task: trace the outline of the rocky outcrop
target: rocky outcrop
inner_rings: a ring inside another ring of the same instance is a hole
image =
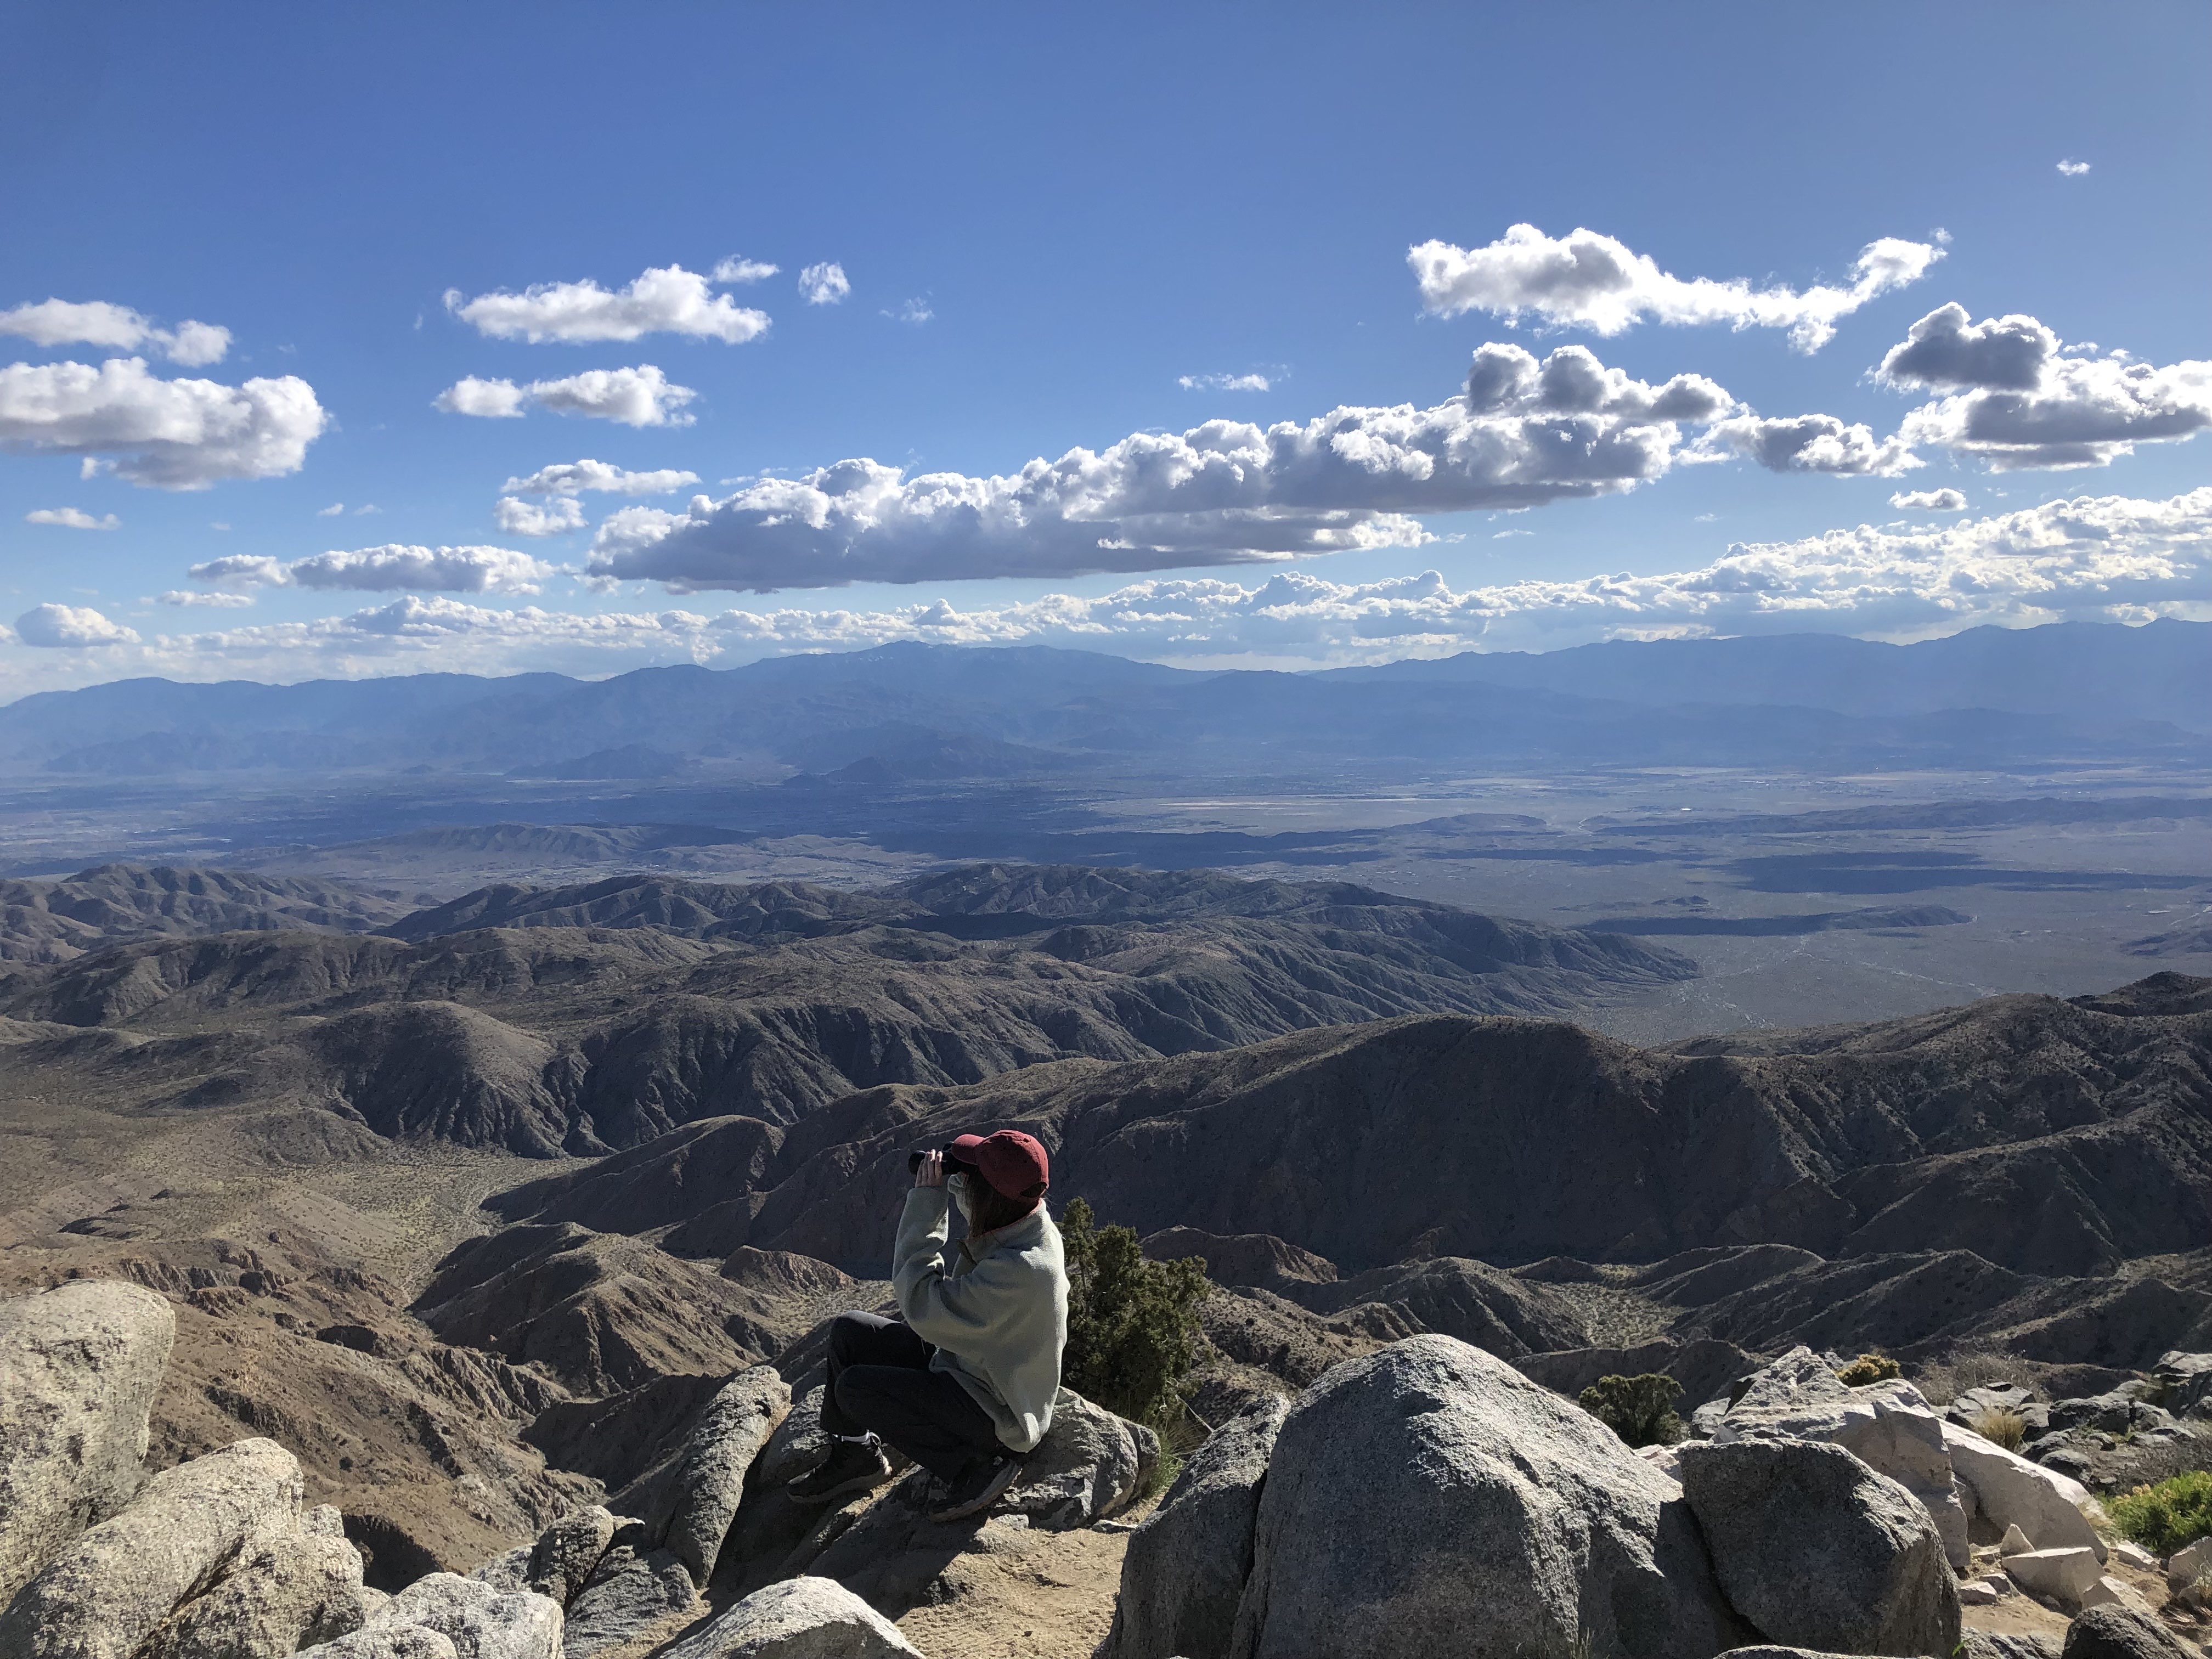
[[[301,1531],[303,1479],[294,1455],[269,1439],[251,1439],[157,1474],[124,1512],[91,1529],[38,1572],[0,1618],[0,1659],[127,1659],[176,1609],[212,1586],[252,1540]]]
[[[2189,1649],[2156,1619],[2145,1613],[2118,1605],[2094,1607],[2077,1617],[2068,1630],[2061,1659],[2190,1659]]]
[[[1065,1388],[1057,1396],[1052,1424],[1042,1443],[1024,1458],[1020,1475],[995,1509],[1026,1515],[1033,1526],[1064,1531],[1114,1516],[1130,1501],[1159,1455],[1158,1438],[1149,1429],[1130,1423]]]
[[[139,1650],[138,1659],[274,1659],[357,1631],[368,1617],[360,1553],[344,1539],[304,1531],[283,1534],[252,1545],[216,1587],[192,1601],[163,1625]]]
[[[567,1607],[562,1645],[564,1659],[585,1659],[604,1649],[628,1643],[641,1632],[697,1606],[699,1598],[688,1566],[667,1551],[645,1547],[641,1528],[630,1528],[634,1539],[625,1540],[621,1533]]]
[[[117,1514],[139,1489],[149,1437],[149,1413],[169,1359],[177,1321],[166,1300],[133,1284],[83,1280],[35,1296],[0,1303],[0,1607],[85,1529]]]
[[[790,1389],[773,1367],[763,1365],[747,1370],[731,1380],[709,1402],[682,1448],[665,1463],[642,1476],[617,1498],[623,1506],[643,1511],[647,1539],[684,1561],[698,1587],[707,1584],[744,1496],[748,1471],[790,1409]]]
[[[1261,1398],[1218,1428],[1191,1456],[1160,1503],[1132,1534],[1124,1559],[1112,1626],[1095,1659],[1226,1659],[1233,1634],[1237,1609],[1252,1565],[1259,1502],[1271,1455],[1290,1404],[1279,1395]]]
[[[1801,1346],[1759,1373],[1724,1415],[1712,1437],[1720,1444],[1750,1439],[1826,1441],[1844,1447],[1871,1468],[1905,1486],[1930,1514],[1953,1568],[1964,1571],[1971,1559],[1966,1512],[1958,1497],[1942,1419],[1912,1385],[1899,1379],[1852,1389],[1838,1381],[1825,1358]]]
[[[2106,1550],[2087,1520],[2082,1507],[2091,1500],[2086,1489],[2069,1478],[2014,1454],[1951,1420],[1942,1423],[1943,1441],[1971,1522],[1976,1517],[1996,1531],[2016,1526],[2035,1548],[2088,1547],[2103,1561]]]
[[[370,1615],[364,1632],[375,1632],[411,1626],[444,1636],[459,1659],[557,1659],[561,1648],[563,1612],[558,1604],[531,1591],[501,1592],[481,1583],[447,1572],[425,1576],[396,1595]]]
[[[445,1635],[421,1626],[397,1626],[366,1629],[301,1651],[301,1659],[460,1659],[456,1645]]]
[[[566,1606],[575,1597],[610,1547],[617,1528],[617,1517],[601,1505],[588,1505],[551,1524],[538,1537],[529,1553],[522,1577],[529,1588]]]
[[[770,1585],[740,1601],[708,1627],[667,1650],[664,1659],[921,1659],[918,1653],[893,1625],[858,1596],[826,1577],[801,1577]]]
[[[1877,1474],[1842,1447],[1812,1442],[1744,1441],[1725,1444],[1689,1444],[1680,1449],[1682,1489],[1702,1528],[1720,1583],[1735,1610],[1771,1642],[1833,1652],[1948,1656],[1959,1641],[1962,1619],[1956,1586],[1926,1509],[1898,1484]]]
[[[2212,1416],[2212,1354],[2169,1351],[2160,1356],[2152,1370],[2152,1380],[2158,1390],[2158,1403],[2176,1416]]]
[[[1706,1659],[1745,1637],[1712,1577],[1695,1523],[1674,1483],[1635,1458],[1601,1424],[1490,1356],[1449,1338],[1422,1335],[1335,1368],[1297,1401],[1283,1424],[1260,1496],[1253,1565],[1239,1606],[1231,1652],[1242,1659],[1428,1659],[1442,1647],[1477,1651],[1571,1651],[1580,1641],[1621,1659]]]

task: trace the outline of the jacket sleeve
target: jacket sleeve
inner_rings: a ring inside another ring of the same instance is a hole
[[[946,1189],[916,1187],[909,1192],[896,1234],[893,1289],[906,1322],[925,1340],[957,1353],[975,1354],[984,1344],[980,1341],[1024,1306],[1019,1292],[1024,1273],[1018,1264],[987,1258],[956,1278],[945,1271],[944,1258],[950,1230]]]

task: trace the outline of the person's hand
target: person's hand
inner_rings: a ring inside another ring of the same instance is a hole
[[[945,1179],[943,1155],[938,1152],[931,1152],[924,1155],[916,1169],[915,1184],[918,1188],[939,1188],[945,1184]]]

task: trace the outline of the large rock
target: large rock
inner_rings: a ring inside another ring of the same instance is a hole
[[[358,1630],[365,1621],[362,1557],[347,1540],[304,1533],[279,1535],[248,1547],[244,1558],[213,1589],[192,1601],[158,1629],[140,1651],[139,1659],[282,1659],[303,1647],[325,1643]]]
[[[1900,1379],[1852,1389],[1841,1383],[1821,1357],[1801,1346],[1759,1373],[1723,1419],[1712,1436],[1716,1443],[1777,1437],[1828,1442],[1844,1447],[1871,1468],[1903,1486],[1929,1510],[1952,1568],[1963,1571],[1972,1564],[1966,1517],[1957,1493],[1941,1417],[1913,1385]]]
[[[793,1501],[786,1483],[812,1468],[829,1452],[830,1442],[818,1420],[825,1389],[816,1385],[797,1398],[756,1462],[739,1511],[724,1542],[723,1560],[738,1565],[737,1582],[742,1588],[757,1588],[781,1574],[775,1570],[824,1517],[822,1508]]]
[[[1950,1656],[1960,1638],[1961,1615],[1956,1585],[1926,1510],[1897,1483],[1875,1473],[1841,1447],[1811,1441],[1763,1440],[1684,1446],[1680,1463],[1684,1493],[1702,1526],[1718,1579],[1734,1608],[1771,1642],[1826,1650],[1867,1654]]]
[[[155,1475],[125,1511],[86,1533],[27,1583],[0,1620],[0,1659],[126,1659],[178,1607],[209,1589],[251,1540],[301,1530],[303,1480],[295,1456],[271,1440],[248,1439]]]
[[[1498,1359],[1454,1339],[1425,1334],[1336,1366],[1297,1401],[1281,1427],[1260,1498],[1253,1558],[1230,1648],[1237,1659],[1431,1659],[1438,1652],[1571,1652],[1583,1644],[1610,1659],[1705,1659],[1748,1638],[1714,1583],[1696,1525],[1674,1483],[1633,1456],[1602,1424]]]
[[[2027,1461],[1948,1419],[1942,1430],[1955,1479],[1970,1490],[1974,1509],[1998,1530],[2016,1526],[2034,1548],[2091,1547],[2102,1562],[2106,1553],[2081,1508],[2090,1500],[2086,1488],[2063,1474]]]
[[[641,1551],[629,1543],[617,1543],[604,1555],[568,1607],[561,1645],[564,1659],[585,1659],[601,1650],[626,1643],[643,1629],[696,1607],[699,1599],[687,1565],[665,1550]]]
[[[120,1281],[80,1281],[35,1296],[0,1302],[0,1607],[82,1532],[118,1513],[142,1485],[151,1405],[163,1377],[174,1336],[175,1317],[167,1301],[141,1286]]]
[[[1095,1659],[1225,1659],[1232,1637],[1237,1609],[1252,1562],[1259,1500],[1271,1455],[1290,1404],[1282,1396],[1268,1395],[1255,1401],[1215,1431],[1189,1459],[1160,1504],[1128,1540],[1111,1629]]]
[[[2160,1405],[2176,1416],[2212,1415],[2212,1354],[2171,1351],[2161,1355],[2152,1372],[2152,1380],[2160,1391]]]
[[[429,1574],[398,1593],[371,1615],[367,1631],[416,1625],[447,1638],[459,1659],[557,1659],[562,1644],[562,1609],[550,1599],[530,1591],[503,1593],[484,1583],[448,1572]]]
[[[420,1626],[370,1627],[301,1651],[298,1659],[459,1659],[455,1645],[446,1635]]]
[[[530,1551],[523,1576],[527,1587],[566,1606],[584,1586],[611,1544],[617,1525],[615,1516],[600,1505],[589,1505],[555,1522],[542,1532]]]
[[[738,1373],[709,1402],[682,1446],[665,1467],[653,1472],[622,1495],[626,1504],[646,1498],[632,1511],[645,1515],[651,1536],[685,1563],[698,1587],[707,1584],[744,1496],[747,1472],[790,1408],[790,1389],[774,1368],[762,1364]]]
[[[768,1586],[741,1601],[707,1628],[668,1650],[662,1659],[921,1659],[896,1627],[859,1597],[830,1579],[804,1576]]]
[[[1158,1458],[1158,1442],[1149,1431],[1127,1422],[1073,1391],[1062,1388],[1057,1398],[1052,1424],[1042,1441],[1024,1460],[1020,1476],[994,1509],[1028,1515],[1033,1526],[1049,1530],[1073,1529],[1115,1515],[1132,1499],[1147,1473],[1146,1440],[1153,1460]]]
[[[2014,1583],[2029,1594],[2054,1600],[2069,1606],[2079,1606],[2101,1577],[2100,1565],[2094,1551],[2080,1547],[2036,1550],[2003,1557],[2003,1568]]]
[[[2155,1618],[2144,1612],[2115,1604],[2093,1608],[2076,1618],[2067,1632],[2062,1659],[2192,1659],[2189,1650]]]

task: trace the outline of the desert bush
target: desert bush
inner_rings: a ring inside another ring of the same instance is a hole
[[[1673,1407],[1683,1391],[1680,1382],[1663,1374],[1653,1373],[1634,1376],[1607,1376],[1581,1392],[1578,1403],[1586,1411],[1606,1424],[1630,1447],[1673,1443],[1684,1437],[1685,1426]]]
[[[1856,1387],[1895,1379],[1902,1375],[1902,1368],[1897,1360],[1878,1353],[1864,1353],[1842,1368],[1836,1375],[1846,1386]]]
[[[1133,1229],[1117,1225],[1099,1226],[1087,1201],[1073,1200],[1061,1224],[1069,1284],[1068,1334],[1061,1365],[1066,1385],[1130,1420],[1163,1430],[1181,1415],[1185,1378],[1197,1358],[1201,1340],[1198,1310],[1208,1290],[1202,1261],[1195,1258],[1155,1263],[1144,1257]]]
[[[2198,1470],[2185,1473],[2152,1485],[2142,1486],[2107,1501],[2105,1508],[2121,1534],[2163,1558],[2212,1533],[2212,1473]]]
[[[1993,1409],[1979,1413],[1973,1419],[1971,1425],[1974,1431],[2007,1450],[2019,1452],[2025,1443],[2027,1425],[2025,1419],[2016,1412]]]

